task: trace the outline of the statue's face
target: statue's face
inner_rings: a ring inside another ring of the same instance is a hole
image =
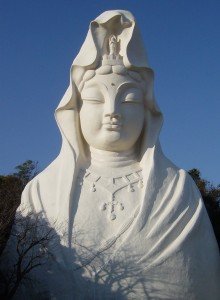
[[[131,149],[135,145],[142,130],[144,121],[144,114],[143,93],[138,83],[127,75],[122,75],[112,74],[102,75],[96,74],[94,77],[86,82],[81,93],[82,105],[80,112],[81,129],[86,142],[91,146],[97,149],[109,151],[123,151]]]

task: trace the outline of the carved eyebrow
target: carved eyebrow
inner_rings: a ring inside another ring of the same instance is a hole
[[[133,82],[126,82],[122,83],[117,89],[117,92],[120,92],[123,88],[128,87],[133,87],[137,89],[140,89],[140,86],[137,84]]]

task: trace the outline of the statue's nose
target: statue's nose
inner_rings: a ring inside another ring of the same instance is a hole
[[[105,116],[106,116],[110,117],[111,121],[113,118],[117,120],[121,118],[121,116],[118,110],[119,110],[119,107],[117,107],[117,103],[116,103],[115,99],[108,99],[110,100],[106,102],[105,111]]]
[[[109,117],[111,121],[117,121],[121,119],[121,114],[115,113],[107,113],[103,116],[108,117]]]

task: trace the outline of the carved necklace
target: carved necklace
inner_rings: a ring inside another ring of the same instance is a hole
[[[82,168],[79,172],[78,177],[78,185],[88,184],[92,193],[95,193],[98,189],[102,190],[104,189],[108,196],[108,200],[103,202],[100,208],[101,212],[107,212],[111,221],[115,220],[117,216],[116,213],[116,208],[117,206],[120,210],[124,210],[125,204],[118,200],[117,193],[123,189],[127,188],[127,193],[135,192],[136,187],[140,189],[143,187],[143,182],[142,169],[140,168],[136,171],[127,173],[127,174],[115,177],[111,177],[101,176],[89,169],[83,170]]]

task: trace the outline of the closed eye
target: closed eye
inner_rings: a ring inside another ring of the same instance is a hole
[[[104,103],[104,100],[102,99],[98,99],[91,97],[92,98],[86,97],[85,99],[85,96],[82,100],[89,103],[94,104],[100,104]]]
[[[127,98],[123,101],[121,102],[124,103],[128,103],[141,104],[142,103],[140,99],[131,98]]]

